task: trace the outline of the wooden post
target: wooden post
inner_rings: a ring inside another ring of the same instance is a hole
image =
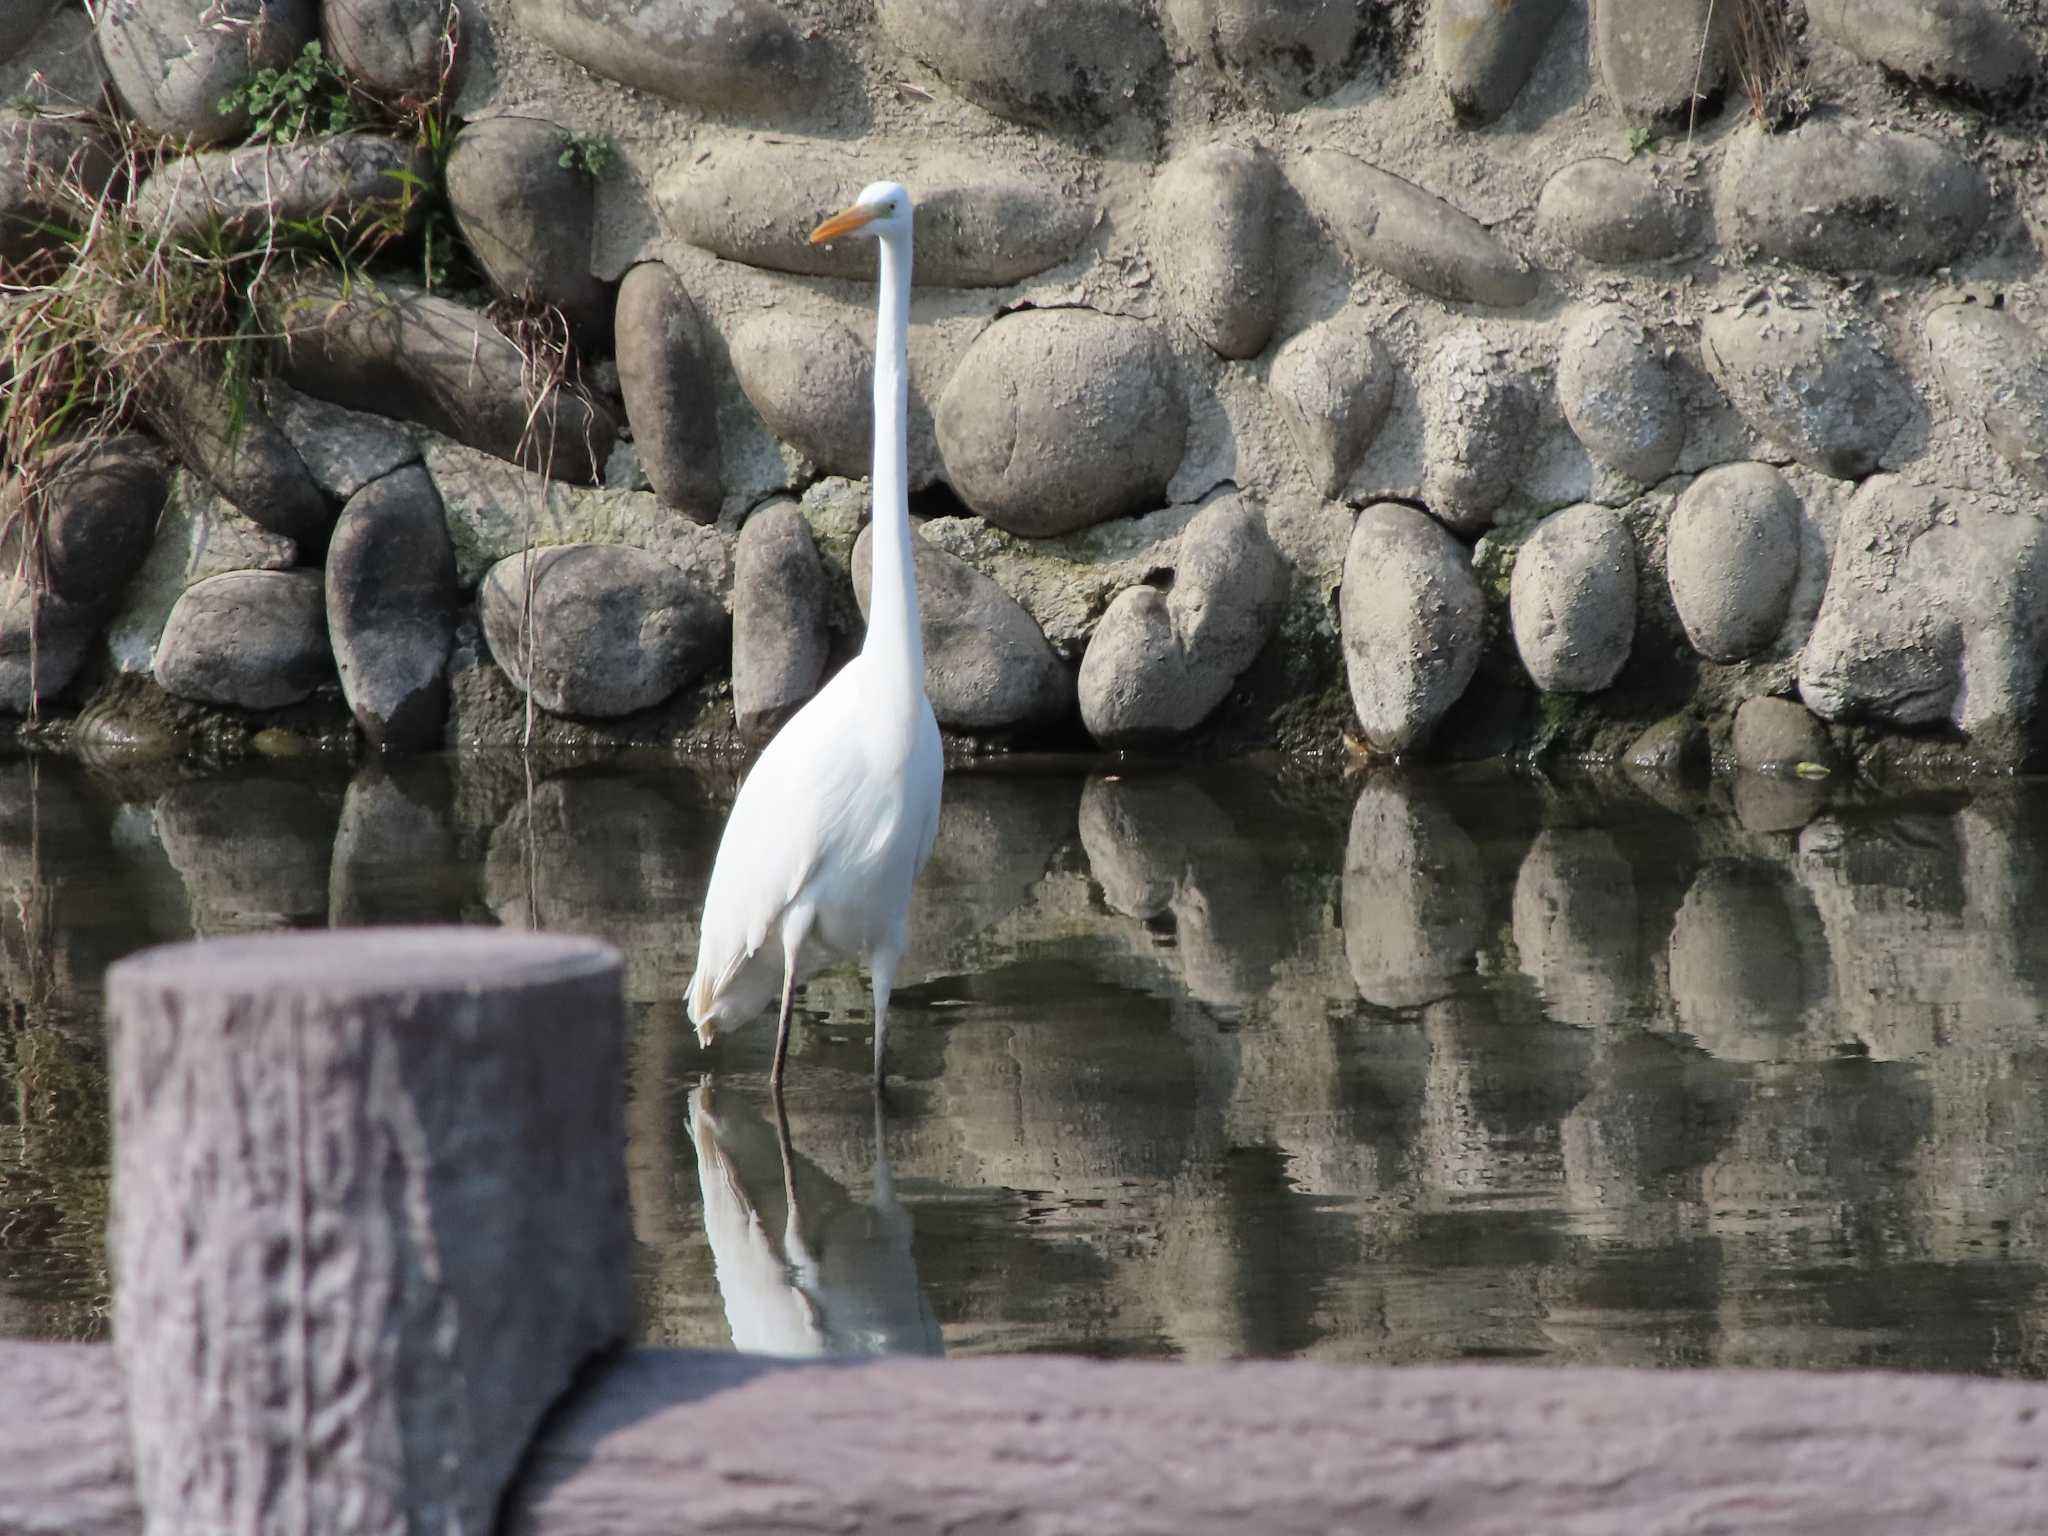
[[[150,1536],[484,1535],[539,1419],[582,1363],[628,1330],[630,1234],[623,1165],[623,1022],[618,954],[597,941],[487,929],[412,928],[266,935],[156,948],[109,971],[114,1119],[113,1257],[116,1349],[124,1366],[138,1490]]]

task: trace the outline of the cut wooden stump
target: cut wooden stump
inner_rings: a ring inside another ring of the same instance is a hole
[[[157,948],[109,971],[114,1119],[113,1255],[116,1349],[124,1366],[138,1489],[151,1536],[490,1531],[503,1490],[542,1415],[584,1360],[624,1335],[630,1323],[630,1228],[623,1174],[623,1022],[618,954],[596,941],[486,929],[418,928],[271,935]]]

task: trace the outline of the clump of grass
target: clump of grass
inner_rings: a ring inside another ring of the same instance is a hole
[[[460,11],[450,3],[443,10],[443,29],[437,44],[437,76],[426,91],[392,96],[373,89],[353,76],[327,54],[320,40],[309,40],[294,59],[280,68],[262,68],[220,97],[216,108],[224,115],[247,113],[251,120],[248,143],[291,143],[307,137],[337,134],[358,129],[399,134],[440,149],[445,130],[453,74],[460,43]]]
[[[313,41],[287,70],[266,70],[221,101],[224,111],[247,105],[257,115],[250,141],[284,143],[340,127],[371,127],[423,145],[435,163],[433,179],[401,172],[399,195],[380,202],[373,216],[345,207],[310,220],[268,220],[251,234],[213,228],[179,239],[144,214],[137,196],[145,180],[178,157],[177,147],[126,119],[79,119],[113,149],[119,172],[110,180],[83,174],[80,164],[38,171],[32,192],[52,247],[0,285],[0,462],[14,467],[28,494],[16,497],[16,515],[33,515],[35,477],[56,450],[127,428],[156,397],[168,360],[198,357],[226,383],[238,419],[281,331],[272,301],[283,299],[281,279],[307,263],[337,266],[346,276],[383,263],[431,212],[450,139],[449,104],[458,43],[459,12],[449,6],[436,81],[423,93],[388,100],[351,80]],[[423,240],[422,264],[431,280],[456,265],[448,249]]]
[[[379,199],[376,209],[340,208],[311,219],[242,221],[179,237],[140,206],[138,189],[182,150],[126,120],[90,122],[121,164],[112,180],[83,175],[77,165],[39,174],[32,196],[50,247],[0,278],[0,461],[13,475],[0,498],[0,546],[13,570],[0,569],[9,599],[27,591],[31,675],[35,664],[37,617],[48,589],[45,549],[52,490],[67,457],[157,417],[197,373],[228,396],[230,440],[250,412],[284,330],[295,274],[307,268],[338,270],[344,284],[383,273],[416,281],[430,291],[483,288],[482,274],[460,239],[440,190],[453,132],[450,102],[459,44],[459,11],[446,6],[437,78],[421,92],[386,98],[351,79],[313,42],[285,69],[262,71],[220,101],[222,110],[251,112],[251,143],[282,145],[347,129],[370,129],[408,140],[429,152],[430,174],[399,173],[399,196]],[[564,390],[582,393],[573,337],[561,310],[524,297],[491,305],[491,319],[520,351],[527,416],[518,454],[521,464],[551,481],[558,402]],[[578,137],[566,151],[588,175],[602,175],[613,162],[609,140]]]
[[[1757,122],[1772,131],[1803,118],[1812,109],[1804,88],[1804,71],[1787,0],[1733,0],[1728,34],[1732,68]]]
[[[15,474],[0,519],[0,547],[11,551],[10,598],[29,592],[31,668],[37,646],[33,626],[47,585],[43,554],[51,488],[68,457],[126,429],[164,400],[170,369],[198,357],[224,383],[238,420],[275,329],[267,314],[275,277],[291,263],[276,238],[180,242],[139,215],[136,189],[172,152],[132,123],[96,124],[117,147],[118,170],[111,180],[85,175],[78,160],[32,172],[39,230],[52,242],[0,288],[0,458]]]
[[[544,475],[552,468],[554,436],[552,428],[559,399],[564,392],[582,392],[579,358],[571,325],[561,308],[529,293],[495,299],[485,311],[497,329],[511,341],[522,357],[522,393],[528,408],[518,449],[521,466]]]
[[[444,7],[443,30],[437,46],[437,77],[425,92],[381,103],[395,130],[427,150],[432,166],[431,179],[424,182],[407,174],[400,176],[408,194],[394,215],[404,230],[416,231],[417,259],[407,274],[429,292],[480,291],[487,287],[481,270],[462,239],[440,190],[453,140],[454,77],[460,50],[460,11],[453,3]]]
[[[1706,9],[1706,23],[1700,27],[1700,56],[1692,100],[1695,120],[1701,108],[1698,81],[1706,75],[1706,58],[1718,43],[1726,43],[1735,77],[1749,103],[1749,114],[1768,131],[1790,127],[1813,109],[1806,90],[1806,76],[1789,0],[1714,0]],[[1695,124],[1689,120],[1685,138],[1690,141]]]
[[[45,246],[0,280],[0,460],[14,475],[0,506],[0,548],[7,552],[0,594],[13,602],[27,592],[30,667],[36,667],[37,622],[48,587],[44,547],[53,485],[68,457],[167,410],[178,380],[199,373],[227,394],[230,441],[245,420],[283,332],[282,309],[291,275],[308,266],[339,268],[345,279],[388,264],[397,252],[412,252],[429,287],[446,287],[461,267],[449,246],[454,236],[434,180],[405,174],[398,194],[367,210],[340,207],[315,218],[215,225],[181,237],[143,207],[138,193],[149,177],[179,157],[180,149],[128,120],[78,119],[113,153],[115,176],[89,174],[82,160],[31,169],[31,198]],[[377,125],[427,146],[438,163],[449,141],[446,106],[455,40],[451,20],[440,83],[418,98],[380,104]],[[283,143],[332,122],[316,94],[299,117],[270,116],[260,125],[264,139]],[[264,98],[297,112],[292,88]]]
[[[1756,121],[1768,131],[1776,131],[1802,120],[1812,109],[1789,0],[1710,0],[1698,45],[1695,81],[1687,127],[1688,146],[1696,126],[1706,62],[1719,44],[1727,46],[1731,68]]]
[[[617,162],[616,148],[609,137],[601,134],[587,135],[571,133],[557,161],[564,168],[577,169],[593,180],[602,179]]]
[[[276,225],[238,242],[212,231],[181,241],[141,213],[138,188],[173,152],[131,123],[104,124],[118,142],[120,169],[109,183],[97,187],[68,166],[45,177],[35,195],[48,214],[38,224],[56,243],[32,262],[22,280],[4,286],[9,311],[0,354],[0,453],[18,467],[32,466],[94,425],[119,429],[149,397],[167,358],[187,347],[217,352],[230,378],[248,378],[255,372],[246,351],[273,332],[263,318],[273,278],[290,263],[289,228]]]
[[[330,242],[329,256],[346,269],[363,265],[400,243],[417,249],[417,263],[405,273],[430,291],[479,286],[481,276],[470,259],[438,190],[452,140],[451,107],[454,75],[460,46],[460,10],[452,4],[444,7],[435,78],[424,91],[389,96],[370,89],[328,56],[318,40],[309,41],[292,63],[281,69],[263,69],[219,100],[222,113],[247,111],[253,119],[247,142],[285,144],[352,131],[376,132],[407,140],[427,150],[433,167],[431,177],[394,171],[401,191],[372,227],[370,249],[349,251],[333,248],[334,229],[291,229],[288,234]],[[602,141],[596,152],[608,155],[609,141]]]

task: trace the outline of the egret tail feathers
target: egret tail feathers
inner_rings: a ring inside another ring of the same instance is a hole
[[[750,949],[740,948],[714,972],[715,957],[702,953],[688,991],[688,1013],[702,1047],[711,1044],[721,1026],[730,1027],[745,1023],[761,1013],[777,995],[781,979],[780,954],[762,944]]]
[[[689,1018],[695,1028],[700,1048],[709,1046],[716,1033],[716,1022],[714,1017],[715,999],[715,984],[700,966],[693,976],[688,993],[687,1008]]]

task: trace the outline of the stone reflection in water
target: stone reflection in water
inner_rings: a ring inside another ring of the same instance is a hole
[[[360,767],[350,780],[334,837],[328,905],[329,921],[336,927],[444,922],[459,914],[471,888],[457,855],[452,780],[445,761],[395,758],[388,763],[373,760]]]
[[[1554,827],[1541,832],[1522,860],[1513,893],[1513,937],[1522,968],[1538,988],[1552,1017],[1567,1024],[1596,1025],[1621,1021],[1635,1010],[1642,981],[1637,944],[1638,919],[1633,870],[1607,832],[1596,828]]]
[[[1701,1174],[1726,1145],[1748,1095],[1743,1069],[1706,1056],[1680,1038],[1631,1031],[1598,1038],[1587,1064],[1588,1090],[1564,1116],[1559,1127],[1566,1200],[1589,1230],[1645,1246],[1695,1235],[1704,1223]]]
[[[578,770],[545,779],[517,801],[490,835],[483,871],[484,900],[499,923],[506,927],[551,929],[596,935],[619,947],[625,961],[625,996],[630,1004],[674,1003],[682,998],[695,960],[697,916],[701,909],[722,810],[685,769],[654,773]]]
[[[1774,1061],[1829,1053],[1834,1041],[1811,1033],[1830,993],[1829,950],[1809,897],[1782,866],[1756,859],[1729,859],[1708,864],[1697,874],[1673,923],[1669,944],[1668,987],[1679,1026],[1719,1060]]]
[[[1801,836],[1793,868],[1809,896],[1835,969],[1834,1004],[1839,1032],[1882,1060],[1931,1056],[1964,1030],[1976,1039],[2005,1046],[2038,1042],[2043,1009],[2044,902],[2048,881],[2039,847],[2043,828],[2031,826],[2026,850],[2016,847],[2017,811],[2010,803],[1989,798],[1944,812],[1831,818],[1814,824]]]
[[[1445,805],[1410,778],[1381,772],[1365,782],[1353,809],[1343,867],[1343,928],[1351,972],[1359,992],[1369,1003],[1388,1008],[1418,1007],[1449,995],[1473,967],[1485,921],[1485,882],[1476,847]]]
[[[895,1195],[880,1104],[876,1105],[872,1192],[864,1202],[810,1161],[794,1152],[783,1119],[772,1126],[735,1094],[716,1091],[708,1079],[690,1095],[689,1119],[699,1178],[704,1224],[734,1348],[744,1351],[783,1356],[943,1354],[943,1337],[917,1277],[911,1218]]]
[[[279,766],[165,786],[49,762],[0,766],[0,1329],[89,1337],[104,1310],[105,1133],[99,979],[106,962],[154,940],[275,923],[457,919],[597,931],[626,950],[635,1033],[628,1145],[648,1339],[718,1347],[740,1327],[804,1350],[926,1347],[943,1318],[947,1348],[1412,1361],[1479,1354],[1648,1363],[1896,1364],[2048,1374],[2048,859],[2048,794],[2023,785],[1966,799],[1790,782],[1767,817],[1724,779],[1696,805],[1559,783],[1372,775],[1362,786],[1242,771],[1079,777],[957,773],[921,904],[878,1202],[866,1195],[875,1144],[863,984],[827,974],[807,992],[795,1048],[816,1053],[794,1112],[795,1242],[774,1126],[750,1102],[773,1032],[748,1030],[699,1053],[679,1007],[702,889],[730,781],[670,765],[555,768],[484,758]],[[726,1282],[751,1273],[769,1300],[736,1317]],[[708,1067],[721,1084],[700,1115],[689,1088]]]
[[[1054,855],[1073,835],[1075,793],[1068,777],[955,773],[947,778],[933,854],[914,892],[909,922],[910,943],[898,980],[911,985],[937,974],[971,976],[978,967],[980,948],[972,941],[1031,903]]]
[[[1537,1196],[1559,1184],[1561,1173],[1560,1123],[1590,1087],[1586,1071],[1594,1047],[1592,1034],[1536,1019],[1506,1015],[1490,998],[1450,998],[1430,1005],[1422,1012],[1430,1053],[1417,1162],[1422,1183],[1449,1198],[1482,1194],[1503,1197]]]
[[[329,879],[339,808],[330,784],[277,774],[257,773],[181,784],[158,797],[154,809],[155,831],[165,854],[184,882],[190,903],[190,925],[194,935],[209,936],[313,924],[327,918]]]
[[[1733,1365],[1840,1367],[1871,1362],[1876,1338],[1850,1317],[1835,1317],[1845,1283],[1854,1287],[1852,1256],[1906,1270],[1923,1242],[1924,1194],[1905,1177],[1911,1153],[1930,1130],[1930,1085],[1924,1073],[1912,1067],[1847,1059],[1829,1062],[1787,1063],[1757,1068],[1735,1131],[1702,1178],[1708,1229],[1719,1241],[1725,1271],[1718,1301],[1717,1359]],[[1941,1326],[1929,1315],[1914,1325],[1932,1331]],[[1902,1332],[1893,1343],[1912,1347]]]
[[[1229,810],[1199,779],[1178,774],[1090,779],[1081,797],[1078,832],[1091,870],[1109,909],[1171,935],[1175,972],[1191,996],[1219,1007],[1239,1007],[1268,997],[1276,968],[1300,941],[1302,916],[1289,899],[1290,849],[1271,835],[1272,807],[1253,785],[1234,780]]]
[[[1833,791],[1827,782],[1743,770],[1734,775],[1732,802],[1736,820],[1745,831],[1758,834],[1796,833],[1824,810]]]
[[[1179,1174],[1205,1128],[1213,1137],[1217,1105],[1200,1042],[1177,1025],[1173,1010],[1161,1000],[1127,994],[1032,964],[1015,970],[1000,993],[989,986],[975,1016],[946,1031],[944,1062],[933,1088],[979,1184],[1056,1193],[1067,1199],[1127,1200],[1143,1186],[1168,1182]],[[1059,1006],[1049,1005],[1058,984]]]

